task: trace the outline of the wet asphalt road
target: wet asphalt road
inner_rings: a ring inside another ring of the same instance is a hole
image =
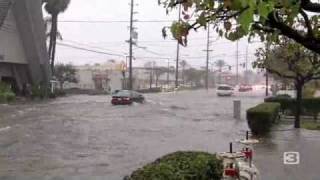
[[[233,120],[233,99],[240,99],[242,103],[242,111],[263,101],[263,97],[256,93],[241,94],[234,97],[217,97],[213,91],[186,91],[177,93],[150,94],[146,95],[148,102],[142,105],[138,104],[131,106],[111,106],[109,96],[72,96],[57,99],[53,101],[21,105],[0,105],[0,179],[52,179],[56,180],[69,179],[87,179],[120,180],[133,170],[165,154],[180,150],[198,150],[212,152],[228,151],[228,142],[242,138],[248,128],[245,119],[245,113],[242,114],[242,120]],[[261,172],[262,180],[320,180],[320,133],[306,130],[291,130],[293,126],[284,124],[277,127],[270,137],[261,140],[261,144],[255,146],[256,154],[256,164]],[[282,153],[286,151],[297,151],[301,153],[301,165],[283,165]]]

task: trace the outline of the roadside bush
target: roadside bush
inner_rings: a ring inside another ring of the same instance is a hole
[[[303,99],[302,103],[304,115],[305,114],[313,116],[314,120],[317,120],[318,115],[320,112],[320,98],[306,98],[308,99]]]
[[[280,103],[280,108],[281,112],[286,114],[290,113],[294,113],[295,111],[295,99],[292,98],[288,95],[277,95],[279,96],[265,98],[264,100],[265,102]]]
[[[46,93],[49,91],[46,89],[46,87],[38,85],[34,85],[33,87],[32,85],[31,92],[31,98],[33,99],[37,98],[44,99],[46,97]]]
[[[129,177],[125,177],[124,180],[221,180],[223,172],[223,168],[222,161],[217,159],[216,155],[203,152],[176,152],[162,157],[138,170],[134,171]]]
[[[249,127],[254,135],[263,135],[269,132],[271,128],[273,123],[274,123],[278,120],[279,116],[280,108],[281,107],[279,103],[271,103],[267,102],[269,103],[263,103],[256,106],[247,110],[247,118]]]
[[[10,86],[4,83],[0,82],[0,103],[4,103],[11,102],[15,100],[16,96],[11,89]]]
[[[265,102],[273,102],[280,103],[281,105],[281,112],[282,112],[288,115],[294,115],[296,111],[296,100],[292,98],[282,97],[276,96],[278,97],[270,97],[265,99]],[[320,98],[306,98],[302,99],[302,115],[308,115],[313,116],[314,119],[317,120],[318,115],[320,112]]]

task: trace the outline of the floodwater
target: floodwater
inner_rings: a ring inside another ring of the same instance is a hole
[[[131,106],[111,106],[109,96],[91,96],[83,95],[71,96],[46,102],[17,105],[0,105],[0,179],[46,179],[50,180],[77,179],[121,180],[125,175],[165,154],[180,150],[192,150],[207,151],[212,153],[228,151],[229,142],[242,139],[248,129],[244,113],[246,109],[264,101],[260,93],[250,93],[238,95],[234,97],[217,97],[213,91],[208,92],[200,90],[172,93],[150,94],[146,95],[147,100],[146,104],[135,104]],[[301,130],[294,130],[290,124],[284,124],[276,127],[269,137],[261,139],[261,143],[255,146],[255,162],[260,171],[262,180],[319,180],[320,170],[319,166],[320,158],[320,133],[315,131]],[[301,156],[299,165],[283,165],[283,155],[284,151],[298,151]],[[233,119],[233,102],[236,98],[242,101],[242,120]]]

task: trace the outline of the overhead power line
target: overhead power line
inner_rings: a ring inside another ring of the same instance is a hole
[[[57,45],[71,48],[84,51],[91,52],[99,54],[110,55],[110,56],[125,57],[123,56],[125,55],[112,53],[101,51],[89,49],[82,47],[77,46],[63,43],[57,42]]]
[[[58,22],[65,23],[128,23],[131,21],[125,20],[61,20]],[[134,22],[137,23],[156,23],[163,22],[168,23],[166,22],[170,23],[176,20],[138,20]]]

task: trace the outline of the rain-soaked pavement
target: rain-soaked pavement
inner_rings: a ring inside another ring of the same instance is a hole
[[[214,92],[197,91],[187,92],[155,94],[146,95],[148,102],[142,105],[124,106],[110,106],[110,96],[71,96],[47,102],[21,105],[0,105],[0,179],[39,179],[43,180],[82,179],[120,180],[133,170],[167,153],[182,150],[198,150],[212,152],[228,151],[228,142],[242,138],[248,128],[243,114],[242,120],[234,120],[232,114],[233,99],[238,99],[242,101],[242,111],[262,101],[262,97],[257,97],[252,93],[235,97],[216,97]],[[282,125],[277,127],[270,137],[262,140],[261,144],[255,146],[256,154],[256,164],[261,172],[262,180],[320,180],[320,133],[306,130],[292,130],[292,125]],[[298,151],[301,155],[300,165],[284,165],[282,156],[284,151]]]

